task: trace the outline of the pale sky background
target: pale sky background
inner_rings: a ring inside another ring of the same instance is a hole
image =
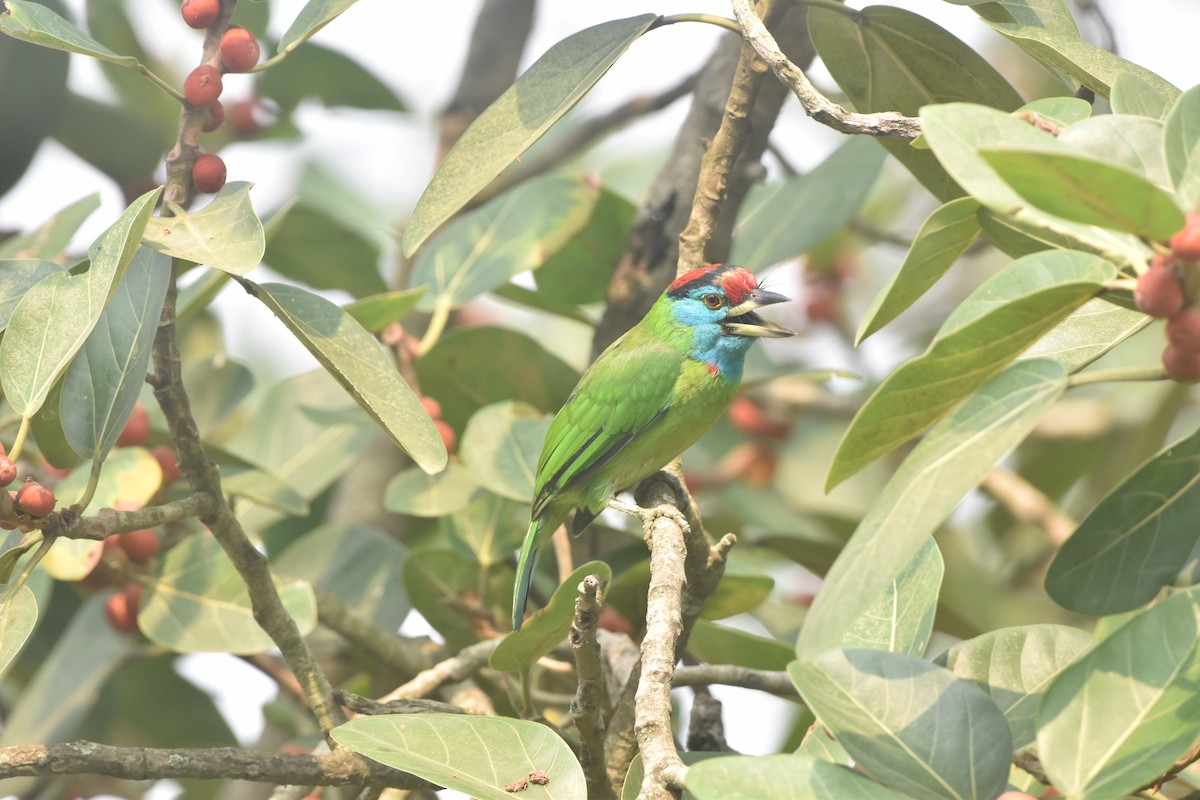
[[[456,86],[479,1],[413,2],[362,0],[315,37],[321,44],[348,52],[396,89],[414,109],[414,114],[392,114],[304,107],[298,121],[306,136],[297,142],[236,144],[223,151],[231,179],[257,183],[252,198],[260,212],[269,212],[291,195],[299,166],[313,160],[360,190],[377,210],[379,228],[407,214],[430,176],[436,133],[436,117]],[[1099,0],[1115,27],[1120,54],[1185,89],[1200,81],[1194,37],[1200,29],[1200,3],[1193,0]],[[107,179],[54,142],[46,142],[21,182],[0,200],[0,228],[31,228],[70,202],[98,190],[104,201],[77,241],[80,251],[123,210],[121,194]],[[712,48],[719,30],[701,24],[681,24],[652,32],[635,43],[583,102],[583,109],[606,110],[635,94],[666,88],[694,70]],[[541,3],[524,61],[526,65],[563,37],[598,22],[645,13],[705,12],[731,17],[727,4],[713,0],[650,3],[646,0],[610,0],[594,3],[561,0]],[[242,742],[253,743],[262,727],[257,709],[276,689],[262,675],[229,656],[181,658],[181,672],[216,695]],[[270,352],[276,367],[290,373],[312,369],[316,364],[258,307],[228,292],[218,302],[233,356],[250,360]],[[786,704],[741,690],[714,689],[724,701],[729,744],[745,753],[774,752],[787,727]],[[147,14],[147,29],[158,32],[154,48],[175,61],[182,76],[198,58],[201,36],[181,23],[174,0],[132,0],[130,4]],[[773,137],[798,166],[809,167],[823,158],[840,139],[808,120],[792,101]],[[633,126],[600,147],[598,162],[610,162],[622,153],[667,146],[687,108],[682,101],[661,114]],[[997,37],[967,8],[936,0],[901,0],[892,4],[926,15],[987,53]],[[94,63],[74,56],[70,83],[77,92],[93,95],[108,92]],[[273,0],[272,32],[279,35],[303,5],[302,0]],[[224,97],[226,101],[248,93],[246,78],[227,76]],[[176,792],[165,785],[152,793],[155,800],[174,796]],[[67,0],[79,19],[83,0]],[[830,85],[819,66],[811,76]]]

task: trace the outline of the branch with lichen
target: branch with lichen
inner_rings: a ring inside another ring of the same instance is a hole
[[[567,640],[576,658],[577,691],[570,705],[571,718],[580,736],[580,759],[588,789],[588,797],[594,800],[603,800],[614,796],[605,768],[604,735],[605,730],[603,717],[607,699],[600,645],[597,638],[597,626],[603,603],[602,595],[603,585],[598,576],[588,575],[579,585],[575,605],[575,613]]]

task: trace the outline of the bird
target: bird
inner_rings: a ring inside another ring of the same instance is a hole
[[[530,524],[518,557],[512,620],[514,632],[521,628],[538,550],[574,509],[570,532],[578,536],[611,502],[615,495],[656,473],[700,438],[730,405],[741,380],[746,352],[756,338],[784,338],[795,333],[755,314],[758,308],[788,301],[786,296],[761,288],[753,272],[733,264],[708,264],[676,277],[639,322],[604,350],[584,373],[549,427],[540,456],[535,479]]]

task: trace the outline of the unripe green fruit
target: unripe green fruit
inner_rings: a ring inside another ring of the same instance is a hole
[[[212,105],[217,101],[223,89],[220,71],[215,67],[207,64],[203,64],[195,68],[185,80],[183,87],[183,93],[186,100],[190,105],[200,108]]]

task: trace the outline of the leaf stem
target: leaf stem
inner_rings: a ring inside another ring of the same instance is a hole
[[[9,458],[15,462],[19,457],[23,448],[24,443],[31,426],[31,417],[23,416],[15,439],[9,451]]]
[[[182,93],[139,61],[134,69],[166,92],[178,102],[182,104],[186,103],[185,99]]]
[[[88,482],[81,497],[77,502],[81,512],[88,506],[93,498],[97,488],[103,461],[99,459],[93,459]]]
[[[444,331],[452,309],[451,303],[443,296],[436,304],[426,331],[420,342],[417,353],[422,356],[428,353],[438,341]]]
[[[46,554],[55,541],[55,537],[49,536],[43,536],[42,541],[25,566],[14,581],[8,585],[6,592],[0,602],[0,606],[5,605],[27,580],[33,570]]]
[[[735,20],[706,13],[683,13],[660,17],[655,27],[660,27],[681,22],[700,22],[721,27],[741,35],[742,30]]]
[[[1096,370],[1071,376],[1067,379],[1069,388],[1085,385],[1106,382],[1141,382],[1167,380],[1168,376],[1163,366],[1159,365],[1144,367],[1128,367]]]

